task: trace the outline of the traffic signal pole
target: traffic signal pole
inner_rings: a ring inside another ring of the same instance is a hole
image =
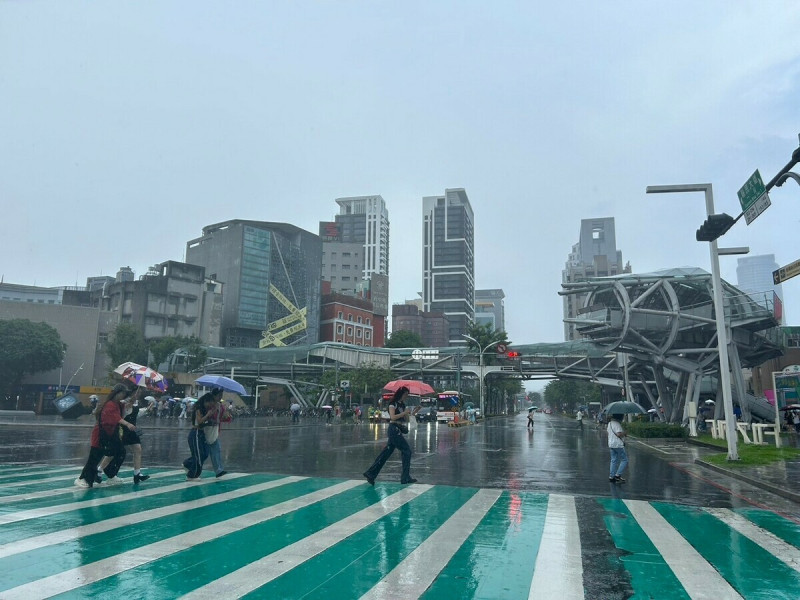
[[[732,401],[731,389],[730,366],[728,352],[728,338],[725,320],[722,286],[719,263],[719,252],[716,239],[712,239],[710,243],[710,249],[713,301],[717,334],[717,346],[719,361],[719,373],[725,412],[726,435],[728,448],[727,457],[729,461],[739,460],[737,433]],[[712,184],[693,184],[654,186],[646,187],[646,193],[671,193],[704,192],[705,198],[707,218],[714,214],[714,206]]]

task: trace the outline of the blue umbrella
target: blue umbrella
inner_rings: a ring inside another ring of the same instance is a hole
[[[242,395],[246,395],[246,391],[244,387],[233,379],[224,376],[214,375],[204,375],[195,381],[196,384],[200,384],[209,387],[216,387]]]

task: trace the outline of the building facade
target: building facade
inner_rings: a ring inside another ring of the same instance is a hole
[[[617,275],[623,273],[632,273],[630,264],[623,265],[622,252],[616,248],[615,221],[613,217],[581,220],[581,224],[579,242],[573,246],[562,274],[562,283],[571,283],[583,281],[589,278]],[[586,296],[585,294],[563,296],[564,334],[566,341],[581,339],[580,335],[576,332],[575,325],[569,321],[578,315],[584,307]]]
[[[223,301],[223,287],[221,283],[205,277],[205,267],[174,261],[167,261],[154,267],[138,280],[119,281],[93,293],[93,297],[101,295],[101,309],[115,315],[117,323],[130,323],[141,331],[145,341],[166,337],[197,337],[205,344],[218,346],[220,341]]]
[[[347,295],[328,292],[324,289],[321,301],[320,340],[339,342],[369,347],[383,347],[385,341],[383,335],[385,328],[383,316],[374,314],[372,303],[366,300]]]
[[[322,243],[320,237],[290,224],[243,220],[231,220],[204,227],[202,236],[187,242],[186,262],[205,267],[207,276],[224,284],[225,298],[221,322],[221,344],[228,347],[267,347],[317,343],[319,334]]]
[[[462,345],[466,343],[463,337],[474,320],[475,305],[474,240],[474,218],[471,205],[464,188],[446,189],[444,196],[423,197],[423,311],[429,313],[442,313],[447,317],[449,324],[448,345]]]
[[[392,332],[407,331],[418,334],[426,347],[449,347],[450,325],[448,318],[442,313],[421,311],[414,302],[403,304],[393,304],[392,309]]]
[[[384,323],[388,323],[389,229],[389,219],[385,201],[380,195],[337,198],[339,212],[333,222],[319,222],[319,234],[323,244],[323,280],[330,282],[332,292],[370,300],[375,314],[381,316]],[[380,337],[385,338],[386,330]]]
[[[475,290],[475,323],[479,325],[490,325],[492,329],[505,331],[504,312],[504,293],[502,289],[487,289],[483,290]]]

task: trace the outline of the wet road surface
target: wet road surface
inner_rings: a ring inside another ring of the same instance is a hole
[[[605,433],[587,425],[580,431],[572,421],[540,415],[533,432],[526,431],[524,417],[493,420],[459,429],[422,424],[408,435],[415,452],[411,471],[420,484],[399,486],[399,456],[391,457],[373,489],[359,476],[385,443],[386,425],[304,423],[297,427],[280,420],[243,420],[221,433],[227,476],[216,480],[208,470],[200,483],[185,483],[180,464],[187,454],[185,422],[142,422],[145,467],[154,477],[143,484],[79,490],[70,486],[86,454],[91,422],[65,423],[54,419],[0,426],[0,557],[0,571],[12,574],[0,584],[0,597],[99,597],[110,592],[157,598],[189,597],[352,598],[524,598],[531,597],[592,598],[800,598],[799,513],[795,504],[695,466],[692,461],[707,450],[672,442],[630,443],[629,483],[609,484]]]

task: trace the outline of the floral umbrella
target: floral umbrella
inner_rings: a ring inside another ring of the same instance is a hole
[[[119,374],[122,378],[131,382],[140,387],[144,387],[152,391],[162,393],[167,391],[168,384],[165,378],[159,373],[153,369],[131,362],[127,362],[120,365],[114,369],[114,373]]]

